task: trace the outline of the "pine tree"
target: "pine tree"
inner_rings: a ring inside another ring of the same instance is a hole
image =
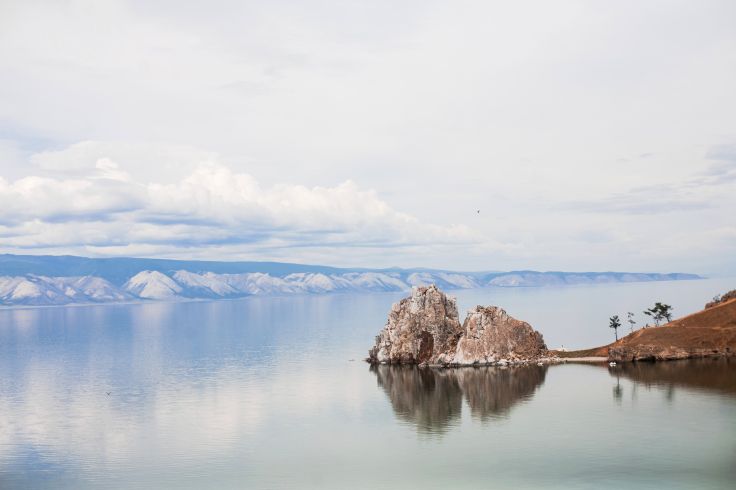
[[[634,313],[632,312],[627,312],[627,321],[630,325],[630,329],[633,334],[633,329],[636,322],[633,318],[634,318]]]
[[[656,326],[659,326],[660,322],[665,319],[670,322],[672,318],[672,313],[673,307],[670,305],[664,304],[660,302],[656,302],[653,308],[644,311],[644,315],[645,314],[653,318]]]
[[[619,318],[618,315],[615,315],[609,318],[609,327],[613,329],[614,329],[616,342],[618,340],[617,333],[617,329],[622,326]]]

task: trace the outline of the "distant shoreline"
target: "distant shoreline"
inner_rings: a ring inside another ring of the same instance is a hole
[[[433,284],[446,290],[478,289],[492,287],[507,288],[567,287],[706,279],[696,274],[674,273],[588,272],[543,272],[527,270],[503,272],[457,272],[429,269],[347,269],[279,263],[240,262],[236,263],[123,258],[117,259],[93,259],[78,257],[0,255],[0,307],[27,307],[87,304],[121,304],[140,301],[166,301],[234,299],[256,296],[286,296],[308,294],[396,292],[406,292],[417,286]]]

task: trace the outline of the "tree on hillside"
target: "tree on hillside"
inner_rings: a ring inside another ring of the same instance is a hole
[[[660,322],[665,319],[669,322],[672,318],[672,311],[673,309],[671,305],[664,304],[660,302],[656,302],[653,308],[644,311],[644,314],[652,317],[655,322],[655,326],[659,326]]]
[[[671,322],[672,320],[672,311],[673,309],[671,305],[670,305],[658,303],[656,304],[659,305],[661,314],[663,318],[667,320],[667,322]]]
[[[649,316],[652,317],[654,321],[656,326],[659,326],[659,322],[661,321],[661,317],[658,311],[655,306],[655,308],[651,308],[644,311],[644,314]]]
[[[616,341],[618,340],[617,333],[617,329],[622,326],[619,318],[618,315],[615,315],[609,318],[609,327],[613,329],[614,329]]]
[[[636,322],[637,321],[633,320],[634,316],[634,313],[632,312],[627,312],[627,321],[630,325],[630,329],[633,334],[633,329]]]

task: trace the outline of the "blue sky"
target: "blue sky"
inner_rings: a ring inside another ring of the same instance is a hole
[[[70,253],[84,255],[293,261],[345,266],[420,266],[472,270],[500,269],[679,271],[713,274],[736,274],[736,132],[736,4],[730,1],[402,2],[143,2],[101,1],[2,2],[0,10],[0,253]]]

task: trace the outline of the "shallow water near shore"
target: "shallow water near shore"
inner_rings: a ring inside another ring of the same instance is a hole
[[[232,301],[0,310],[0,489],[244,488],[731,488],[736,478],[736,360],[699,360],[655,364],[530,366],[515,368],[422,369],[413,367],[370,366],[362,362],[391,305],[404,294],[365,294],[243,299]],[[589,347],[611,341],[607,316],[640,310],[657,300],[674,304],[677,316],[697,310],[714,294],[733,288],[733,281],[710,280],[557,288],[456,291],[461,313],[475,304],[498,304],[541,331],[550,346]]]

